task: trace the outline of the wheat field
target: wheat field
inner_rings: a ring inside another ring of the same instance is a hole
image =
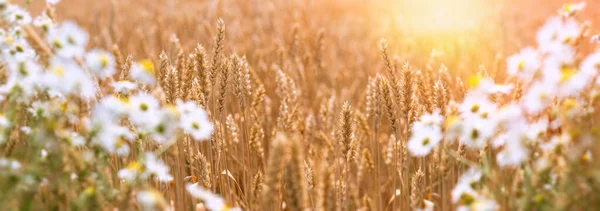
[[[483,210],[600,210],[600,147],[595,146],[600,134],[600,77],[600,37],[597,33],[600,1],[585,2],[517,0],[343,0],[0,0],[0,210],[363,210]]]

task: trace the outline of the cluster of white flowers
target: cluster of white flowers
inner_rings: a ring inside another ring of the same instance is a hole
[[[479,193],[474,189],[480,181],[482,176],[482,172],[479,169],[471,168],[460,177],[458,182],[451,194],[453,202],[459,204],[458,211],[481,210],[496,210],[499,208],[495,201],[491,199],[484,194]]]
[[[128,167],[124,169],[121,169],[118,173],[118,178],[128,181],[133,181],[138,178],[142,179],[146,179],[152,176],[156,176],[159,181],[166,182],[172,181],[173,177],[169,173],[169,168],[152,153],[146,153],[144,159],[144,163],[134,162],[130,163]]]
[[[93,134],[92,140],[109,152],[124,155],[129,154],[129,146],[124,141],[137,139],[138,136],[147,137],[159,144],[164,144],[175,136],[179,128],[191,136],[198,141],[209,139],[214,127],[210,122],[205,111],[194,103],[178,101],[176,106],[169,105],[161,107],[159,100],[153,96],[143,92],[139,92],[126,98],[121,98],[114,96],[109,96],[102,99],[94,109],[87,125],[88,130]],[[118,82],[112,85],[116,87],[121,87],[121,91],[134,90],[135,85],[125,82]],[[129,121],[135,128],[135,132],[120,123],[125,119]]]
[[[209,121],[207,112],[194,102],[177,101],[175,105],[164,105],[159,99],[145,91],[147,87],[155,85],[154,64],[149,60],[135,61],[130,70],[130,80],[112,82],[112,77],[117,73],[116,60],[112,53],[99,49],[88,50],[89,35],[74,22],[55,23],[49,15],[44,13],[33,19],[27,11],[17,5],[0,0],[0,14],[7,24],[7,29],[0,29],[0,59],[6,68],[7,74],[5,81],[0,87],[0,100],[7,103],[16,102],[37,121],[49,125],[21,126],[20,130],[27,135],[43,130],[54,131],[56,138],[67,140],[73,147],[99,148],[109,155],[125,156],[130,154],[131,146],[137,141],[152,141],[161,146],[169,147],[184,135],[188,135],[197,141],[208,140],[213,132],[213,124]],[[169,167],[153,152],[144,152],[138,160],[131,163],[125,168],[118,171],[118,177],[124,181],[144,180],[154,178],[163,182],[168,182],[174,179],[169,173]],[[36,30],[25,30],[31,23],[43,32],[48,50],[44,55],[38,55],[25,37]],[[0,114],[0,144],[5,143],[12,120]],[[138,199],[142,205],[155,203],[157,194],[151,191],[138,193]],[[0,157],[0,168],[20,169],[21,164],[17,161]],[[91,110],[88,114],[81,114],[82,105],[89,105]],[[63,123],[70,125],[84,125],[76,130],[72,127],[61,127]],[[55,5],[60,0],[46,0],[49,6]],[[41,154],[44,160],[48,155],[48,151],[44,149]],[[107,86],[100,87],[101,82],[106,82],[110,90],[104,90]],[[209,203],[225,203],[221,200]]]
[[[408,142],[407,148],[413,156],[424,156],[430,153],[433,148],[436,147],[443,137],[441,125],[443,118],[439,113],[440,112],[436,112],[432,114],[428,114],[421,116],[419,121],[414,123],[411,130],[413,135]]]
[[[523,96],[518,100],[501,104],[492,100],[494,96],[510,93],[514,85],[498,85],[492,79],[477,75],[468,80],[472,88],[466,95],[463,101],[457,105],[458,113],[447,116],[442,127],[443,118],[437,112],[422,115],[419,121],[413,123],[408,148],[413,156],[425,156],[442,141],[452,141],[457,140],[471,149],[478,150],[486,146],[490,146],[497,151],[495,161],[500,167],[515,167],[535,158],[538,168],[548,168],[548,162],[538,153],[533,156],[532,147],[538,147],[535,151],[549,154],[555,152],[558,147],[569,145],[572,136],[567,131],[548,133],[549,130],[562,131],[557,130],[566,119],[586,114],[585,103],[580,97],[587,96],[584,90],[600,84],[598,74],[600,70],[600,51],[592,53],[577,64],[575,45],[582,36],[584,28],[573,16],[585,7],[585,3],[565,5],[559,12],[561,16],[550,18],[538,32],[536,37],[538,48],[526,47],[516,54],[507,58],[507,73],[522,86]],[[474,185],[482,178],[482,172],[477,169],[471,169],[464,174],[452,193],[452,200],[461,206],[459,210],[494,210],[498,207],[493,200],[484,194],[479,194]],[[562,114],[551,118],[541,114],[547,111],[559,109]],[[589,150],[584,153],[590,155]]]

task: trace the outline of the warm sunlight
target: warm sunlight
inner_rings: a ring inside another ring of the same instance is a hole
[[[493,1],[469,0],[424,0],[414,1],[404,0],[397,4],[399,12],[398,17],[399,23],[404,25],[404,28],[419,33],[451,32],[469,29],[476,27],[483,22],[486,13]]]

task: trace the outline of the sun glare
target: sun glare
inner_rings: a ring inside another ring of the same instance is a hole
[[[461,31],[474,28],[480,25],[483,21],[486,10],[485,1],[479,0],[404,0],[399,2],[398,7],[399,13],[398,15],[399,23],[402,24],[404,29],[417,33],[450,32]]]

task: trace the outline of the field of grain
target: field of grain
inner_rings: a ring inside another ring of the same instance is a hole
[[[514,0],[97,0],[0,0],[0,210],[336,210],[474,210],[600,210],[600,148],[595,142],[600,136],[600,44],[599,1],[586,2]]]

